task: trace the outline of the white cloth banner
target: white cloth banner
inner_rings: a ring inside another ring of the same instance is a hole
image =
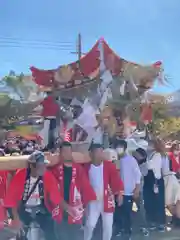
[[[101,94],[105,91],[108,86],[113,80],[113,78],[111,72],[109,70],[105,70],[107,71],[104,71],[101,77],[102,81],[102,83],[100,85],[99,90]]]
[[[49,138],[49,134],[50,120],[44,120],[44,126],[42,130],[41,130],[39,134],[42,139],[42,144],[44,147],[48,145]]]
[[[102,97],[100,103],[99,109],[102,110],[103,110],[103,109],[105,106],[108,100],[108,99],[112,99],[112,93],[110,88],[107,88]]]
[[[90,142],[94,134],[95,130],[95,128],[98,124],[96,117],[96,111],[94,107],[92,106],[88,100],[89,99],[86,99],[83,105],[83,111],[81,115],[73,123],[78,125],[85,130],[88,134],[88,139],[85,139]]]
[[[104,71],[106,67],[105,68],[104,57],[104,51],[103,42],[101,39],[99,42],[99,46],[98,46],[100,54],[100,58],[99,56],[100,62],[100,66],[99,69],[100,67],[100,72],[103,72]]]

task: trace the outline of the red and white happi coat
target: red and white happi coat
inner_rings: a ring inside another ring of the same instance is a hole
[[[0,199],[4,199],[6,193],[7,181],[8,175],[8,171],[0,171]]]
[[[108,161],[104,161],[103,164],[103,174],[104,192],[104,212],[110,213],[114,212],[115,208],[115,195],[121,192],[123,192],[124,186],[123,188],[123,183],[120,177],[120,175],[116,168],[116,167],[112,162]],[[91,164],[87,164],[86,163],[85,168],[89,176],[89,172]]]
[[[6,193],[7,187],[8,175],[8,171],[0,171],[0,231],[4,226],[4,220],[8,219],[7,218],[6,213],[5,215],[4,200]]]
[[[63,123],[63,129],[64,137],[64,141],[72,142],[72,128],[67,130],[68,123],[67,125],[67,123]]]
[[[73,218],[69,215],[68,217],[68,221],[70,224],[74,223],[78,224],[82,223],[82,220],[84,212],[84,206],[85,206],[91,201],[96,200],[96,196],[90,184],[87,176],[84,170],[79,164],[73,163],[72,166],[72,178],[70,187],[69,200],[69,204],[74,207],[78,208],[78,215],[75,219]],[[60,164],[53,167],[52,171],[57,180],[58,180],[61,196],[64,196],[64,171],[63,164]],[[59,207],[53,210],[53,216],[56,221],[60,222],[62,219],[62,217],[63,212]]]

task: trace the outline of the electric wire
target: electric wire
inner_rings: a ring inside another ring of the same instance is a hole
[[[9,37],[5,37],[0,35],[0,40],[7,40],[16,41],[31,42],[38,42],[43,43],[41,42],[47,43],[62,44],[72,44],[72,42],[66,41],[56,41],[41,39],[29,39],[23,38]]]
[[[36,40],[30,39],[22,39],[18,38],[4,37],[0,36],[0,48],[22,48],[41,49],[52,50],[69,51],[73,51],[74,47],[72,43],[68,42],[60,41],[56,41],[40,40],[34,39]]]
[[[28,45],[30,46],[15,45],[11,45],[1,44],[0,42],[0,48],[18,48],[33,49],[40,49],[38,50],[42,49],[47,50],[51,50],[66,51],[72,51],[72,50],[71,48],[67,48],[52,46],[47,46],[49,47],[43,46],[32,46]]]

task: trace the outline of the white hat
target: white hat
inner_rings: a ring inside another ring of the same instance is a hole
[[[50,163],[46,158],[45,160],[45,156],[43,152],[37,150],[33,152],[30,156],[28,160],[29,163],[38,163],[36,164],[40,163],[49,164]]]
[[[145,150],[147,150],[148,146],[148,142],[145,140],[141,139],[140,138],[137,142],[139,146],[139,148],[141,148]]]
[[[127,141],[127,150],[131,152],[134,151],[139,148],[144,148],[142,149],[147,150],[148,144],[148,142],[142,139],[140,139],[136,140],[132,138],[130,139],[125,140]]]
[[[104,150],[105,158],[109,161],[113,162],[118,160],[118,156],[116,150],[109,148],[108,148]]]

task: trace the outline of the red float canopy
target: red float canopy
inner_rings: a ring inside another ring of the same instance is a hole
[[[100,39],[88,53],[79,60],[81,61],[74,62],[67,65],[61,66],[56,69],[50,70],[43,70],[33,67],[30,68],[34,80],[38,85],[43,86],[49,88],[54,87],[58,89],[71,88],[79,85],[88,83],[92,81],[97,78],[99,74],[100,60],[100,54],[99,47],[101,42],[103,50],[104,56],[104,62],[107,68],[111,70],[113,77],[122,74],[125,69],[129,71],[133,68],[133,71],[139,73],[140,68],[142,75],[148,70],[144,68],[150,68],[154,70],[154,74],[153,77],[157,77],[160,71],[161,66],[161,62],[159,61],[152,65],[143,67],[143,66],[133,63],[127,61],[121,58],[117,55],[114,52],[107,44],[104,39]],[[144,69],[142,72],[142,68]]]

